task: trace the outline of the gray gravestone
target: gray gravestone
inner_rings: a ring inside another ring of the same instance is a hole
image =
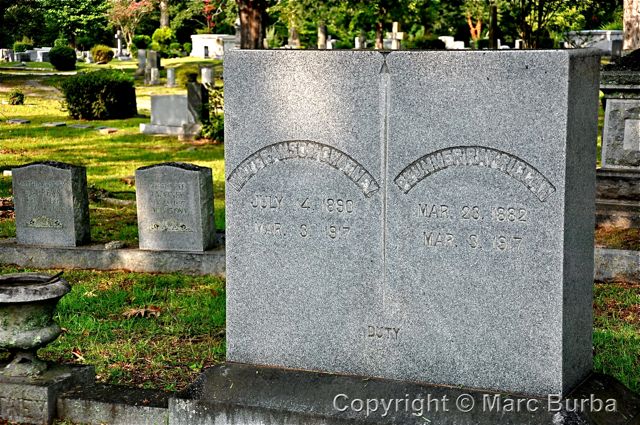
[[[146,49],[145,70],[145,85],[158,84],[153,82],[153,77],[159,78],[160,58],[157,51]],[[156,69],[155,74],[156,75],[152,75],[153,69]]]
[[[595,151],[598,81],[598,56],[578,51],[450,52],[396,52],[388,54],[358,51],[329,53],[230,51],[225,61],[227,273],[227,359],[231,361],[535,394],[566,393],[591,371],[591,356]],[[335,82],[329,91],[321,84],[327,78]]]
[[[230,50],[225,60],[225,156],[227,183],[226,218],[228,304],[227,315],[227,357],[229,361],[283,366],[315,370],[342,371],[366,375],[378,372],[370,343],[362,334],[363,326],[375,322],[380,313],[380,278],[382,274],[383,216],[382,164],[379,139],[382,132],[380,90],[380,70],[384,63],[384,56],[375,52],[338,51],[321,54],[309,51],[276,51],[254,52]],[[326,81],[336,81],[328,91]]]
[[[196,135],[201,130],[200,117],[196,111],[192,111],[189,95],[155,95],[151,97],[151,121],[149,124],[145,123],[140,124],[140,131],[145,134],[162,134],[177,135],[181,137],[190,138]]]
[[[167,87],[175,87],[176,85],[176,69],[174,68],[168,68],[167,71]]]
[[[204,85],[212,85],[214,81],[213,72],[213,68],[209,67],[204,67],[202,68],[201,69],[201,83]]]
[[[138,59],[138,66],[135,74],[138,75],[143,75],[145,74],[146,64],[146,49],[138,49],[137,55]]]
[[[152,85],[157,85],[160,83],[159,80],[159,69],[157,68],[151,68],[150,71],[149,84]]]
[[[191,82],[193,83],[187,83],[187,95],[188,107],[191,115],[195,117],[199,121],[206,119],[208,114],[208,108],[209,96],[207,87],[199,83]]]
[[[195,251],[204,251],[214,246],[215,228],[213,213],[213,189],[211,169],[183,163],[165,163],[139,168],[136,172],[136,194],[140,248],[150,250]]]
[[[605,122],[604,122],[602,146],[602,168],[631,171],[640,171],[640,102],[636,99],[622,99],[608,98],[606,102]]]
[[[388,197],[385,311],[378,320],[405,333],[389,350],[384,363],[389,377],[533,394],[567,393],[591,371],[594,199],[598,93],[598,57],[577,51],[518,52],[491,53],[438,52],[393,54],[389,56],[391,105],[388,139]]]
[[[17,241],[21,244],[49,246],[75,246],[90,242],[90,234],[86,168],[57,162],[42,162],[29,164],[12,169]]]

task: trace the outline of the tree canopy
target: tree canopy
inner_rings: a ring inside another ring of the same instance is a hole
[[[56,39],[64,38],[72,45],[87,48],[99,43],[114,45],[114,33],[119,29],[124,32],[129,43],[134,34],[151,36],[158,27],[167,26],[174,32],[177,42],[182,44],[190,41],[190,35],[197,33],[233,33],[235,20],[240,19],[245,47],[261,48],[265,36],[270,47],[281,47],[294,35],[303,47],[314,48],[325,34],[338,41],[336,47],[353,48],[355,37],[364,37],[371,47],[381,47],[382,39],[391,29],[392,22],[398,21],[405,36],[405,47],[418,46],[421,40],[448,34],[467,43],[487,38],[492,5],[498,22],[494,29],[504,43],[514,44],[515,39],[523,39],[527,47],[548,47],[560,44],[567,30],[622,28],[622,4],[617,0],[295,0],[136,0],[132,1],[110,0],[0,0],[0,42],[3,48],[26,37],[38,45],[52,45]],[[142,7],[132,9],[127,5]]]

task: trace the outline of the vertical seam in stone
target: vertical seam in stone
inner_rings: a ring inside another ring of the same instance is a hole
[[[387,54],[383,54],[383,63],[380,72],[380,108],[382,113],[381,134],[381,151],[382,164],[381,171],[382,173],[381,180],[383,188],[382,193],[382,205],[383,209],[382,214],[383,221],[382,222],[382,255],[383,279],[382,286],[383,310],[386,306],[387,278],[387,266],[386,262],[387,244],[387,203],[388,195],[387,191],[388,187],[387,183],[388,169],[388,134],[389,130],[388,125],[389,121],[390,101],[390,74],[387,62]]]

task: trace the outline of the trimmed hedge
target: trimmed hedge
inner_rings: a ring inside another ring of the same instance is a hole
[[[18,41],[13,44],[13,48],[14,52],[24,52],[28,50],[32,50],[33,48],[33,44],[28,42],[20,41]]]
[[[95,45],[90,51],[92,56],[95,63],[100,64],[105,64],[109,62],[113,59],[114,55],[113,50],[109,47],[105,45]]]
[[[112,70],[101,70],[96,72],[82,73],[69,77],[62,81],[61,87],[64,97],[64,105],[72,118],[79,119],[120,119],[134,117],[137,113],[134,80],[122,71]]]
[[[151,37],[150,37],[146,35],[135,35],[133,38],[132,42],[134,46],[138,49],[146,49],[150,46],[151,42]]]
[[[56,70],[65,71],[74,70],[76,67],[76,54],[74,49],[70,47],[53,47],[49,53],[49,62],[53,65]]]

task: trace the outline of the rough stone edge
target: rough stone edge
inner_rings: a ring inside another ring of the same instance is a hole
[[[60,395],[57,400],[57,418],[75,423],[89,424],[132,425],[163,425],[168,423],[168,399],[170,393],[154,390],[142,390],[137,388],[98,384],[88,387],[75,387]]]
[[[33,379],[28,379],[17,377],[6,377],[0,376],[0,385],[12,386],[20,388],[28,388],[43,391],[47,398],[47,411],[43,412],[42,416],[44,423],[52,423],[57,415],[57,397],[72,386],[91,384],[95,381],[95,370],[93,366],[83,365],[68,365],[50,364],[49,369],[44,372],[43,376]],[[1,416],[0,419],[11,419]]]
[[[475,408],[468,410],[455,409],[456,403],[443,411],[437,410],[425,414],[435,423],[442,424],[473,425],[502,423],[525,424],[606,425],[635,425],[640,417],[640,395],[629,390],[613,377],[595,373],[590,374],[580,385],[565,397],[561,411],[548,411],[546,407],[547,399],[513,394],[487,392],[468,388],[440,386],[382,379],[330,374],[316,372],[274,368],[233,363],[226,363],[205,370],[190,387],[169,400],[169,421],[170,425],[249,424],[267,424],[284,423],[292,425],[303,424],[323,425],[328,424],[417,424],[420,418],[400,411],[388,417],[366,416],[347,411],[341,413],[327,406],[335,394],[343,393],[356,398],[369,398],[392,399],[396,396],[425,398],[428,394],[439,400],[444,394],[452,402],[466,396],[475,399]],[[539,410],[485,411],[481,402],[485,395],[524,401],[536,399],[541,403]],[[602,411],[588,412],[573,411],[568,400],[588,400],[592,394],[595,399],[618,401],[614,413]]]

